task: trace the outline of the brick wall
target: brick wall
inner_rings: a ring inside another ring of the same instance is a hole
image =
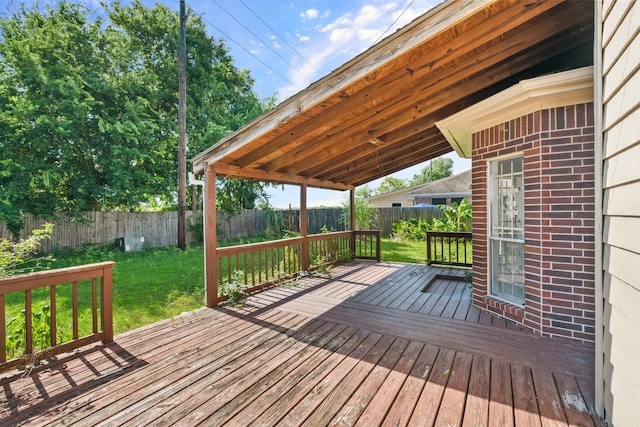
[[[473,134],[472,175],[474,239],[474,281],[473,297],[475,305],[548,336],[561,336],[587,341],[595,340],[594,222],[595,212],[594,187],[594,145],[593,102],[539,111]],[[511,154],[522,154],[524,159],[525,303],[524,307],[506,303],[488,294],[489,260],[487,217],[487,162]]]

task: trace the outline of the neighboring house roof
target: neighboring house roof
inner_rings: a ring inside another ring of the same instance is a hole
[[[446,195],[460,195],[461,197],[465,195],[471,195],[471,170],[469,170],[464,172],[424,184],[413,188],[411,191],[407,192],[406,197],[410,197],[414,198],[419,197],[442,197]]]
[[[418,197],[466,197],[471,195],[471,170],[424,184],[417,185],[381,194],[367,198],[370,203],[384,199],[389,199],[395,196],[415,198]]]

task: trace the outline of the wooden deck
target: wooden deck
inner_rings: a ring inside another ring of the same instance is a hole
[[[355,263],[334,268],[331,280],[315,277],[303,278],[297,286],[275,288],[254,295],[240,308],[203,309],[117,336],[113,344],[89,348],[28,372],[16,372],[2,376],[1,425],[186,425],[306,425],[311,426],[334,425],[405,425],[534,426],[601,425],[593,410],[593,345],[541,337],[511,326],[470,306],[470,290],[463,281],[435,280],[425,292],[421,292],[436,274],[452,274],[453,270],[397,263]]]

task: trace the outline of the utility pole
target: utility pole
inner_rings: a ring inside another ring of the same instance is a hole
[[[179,135],[178,162],[178,230],[177,247],[182,250],[186,250],[186,32],[185,27],[186,21],[185,4],[185,0],[180,0],[179,33],[179,98],[178,113]]]

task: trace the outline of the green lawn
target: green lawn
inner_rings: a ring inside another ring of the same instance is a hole
[[[383,238],[381,244],[381,259],[384,261],[390,261],[426,264],[426,243],[423,241],[402,241]]]
[[[118,334],[147,324],[170,318],[203,306],[204,300],[204,288],[203,245],[192,245],[185,251],[180,251],[173,247],[149,249],[143,252],[134,252],[124,253],[106,249],[99,250],[89,249],[56,256],[54,261],[48,262],[50,268],[58,268],[104,261],[116,261],[113,273],[113,294],[114,332]],[[426,259],[425,243],[382,239],[382,260],[412,263],[425,263]],[[57,301],[59,325],[62,329],[61,335],[70,335],[71,325],[66,325],[62,319],[70,318],[71,285],[57,286]],[[81,310],[80,327],[81,334],[91,333],[91,297],[90,282],[80,282],[79,298]],[[24,293],[16,293],[7,297],[7,319],[18,316],[20,311],[24,306]],[[42,310],[43,306],[48,304],[48,290],[33,291],[34,311]],[[257,238],[223,242],[223,245],[251,243],[262,239]]]

